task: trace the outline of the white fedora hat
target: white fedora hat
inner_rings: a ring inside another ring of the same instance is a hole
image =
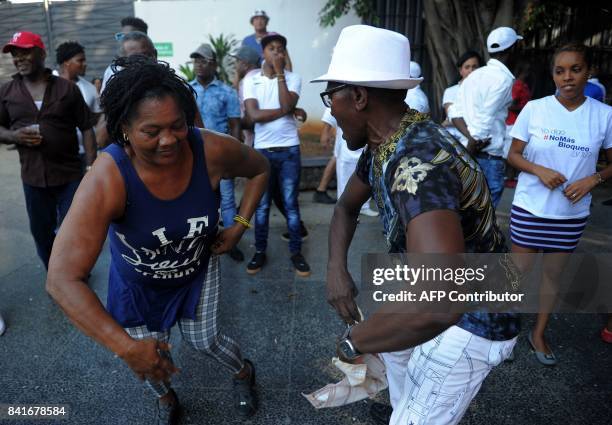
[[[325,82],[330,81],[346,83],[368,87],[395,89],[408,89],[416,87],[423,79],[410,77],[410,46],[409,41],[404,35],[388,30],[365,25],[352,25],[343,29],[334,48],[330,65],[327,73],[310,82]]]

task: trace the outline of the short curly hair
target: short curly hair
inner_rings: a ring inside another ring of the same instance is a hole
[[[135,30],[140,31],[146,34],[148,30],[148,26],[145,21],[139,18],[131,16],[128,16],[123,18],[120,23],[122,27],[126,26],[130,26],[134,28]]]
[[[100,102],[106,118],[106,127],[110,138],[113,142],[123,146],[129,142],[123,138],[122,126],[129,125],[134,118],[138,107],[143,100],[155,98],[173,97],[184,114],[187,126],[193,128],[197,109],[194,90],[187,82],[177,75],[173,69],[165,62],[159,62],[143,55],[135,55],[125,58],[117,58],[110,67],[115,73],[109,80],[101,96]]]
[[[75,41],[68,41],[59,45],[56,49],[56,64],[60,65],[69,60],[78,54],[84,53],[84,47]]]

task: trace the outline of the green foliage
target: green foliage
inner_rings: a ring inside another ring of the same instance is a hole
[[[183,65],[179,65],[179,70],[185,77],[187,81],[191,81],[195,79],[196,77],[193,69],[191,66],[190,62],[188,62]]]
[[[333,26],[339,18],[347,14],[352,8],[359,17],[367,21],[372,21],[376,24],[377,18],[375,15],[375,0],[328,0],[321,11],[319,13],[319,23],[321,27],[326,27]]]
[[[230,76],[233,72],[234,62],[229,55],[230,55],[239,42],[234,38],[233,34],[226,36],[222,33],[216,38],[209,34],[209,41],[215,53],[218,66],[218,78],[224,82],[231,85]]]
[[[556,23],[560,21],[562,16],[567,13],[568,8],[566,5],[555,2],[545,1],[541,3],[537,2],[530,2],[525,9],[524,15],[521,24],[521,28],[522,32],[534,32],[540,30],[545,30],[551,27]]]

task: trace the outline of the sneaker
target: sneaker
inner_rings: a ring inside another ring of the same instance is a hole
[[[317,203],[326,204],[335,204],[337,200],[333,198],[328,195],[326,191],[321,191],[315,190],[314,194],[313,195],[313,202]]]
[[[291,256],[291,260],[294,267],[298,276],[304,277],[308,277],[312,274],[309,266],[305,259],[301,253],[297,253]]]
[[[381,425],[388,425],[393,411],[392,407],[386,404],[375,402],[370,406],[370,414],[375,423]]]
[[[360,214],[371,217],[376,217],[380,214],[377,211],[373,210],[368,206],[366,206],[360,210]]]
[[[158,399],[157,403],[156,415],[156,425],[173,425],[178,424],[179,420],[181,407],[177,396],[173,389],[170,389],[170,392],[174,395],[175,401],[169,404],[161,403]]]
[[[4,321],[1,315],[0,316],[0,335],[1,337],[4,333],[6,329],[6,326]]]
[[[257,411],[257,397],[254,390],[255,384],[255,368],[251,361],[244,359],[244,363],[249,366],[250,372],[249,377],[245,379],[233,379],[234,405],[236,411],[238,415],[244,418],[252,416]]]
[[[240,262],[244,261],[244,255],[242,251],[236,246],[234,246],[228,253],[231,259],[232,258],[235,262]]]
[[[247,266],[247,273],[250,274],[255,274],[259,272],[262,268],[266,261],[266,256],[265,252],[256,252]]]
[[[309,235],[309,233],[305,226],[303,221],[300,221],[300,229],[302,240],[303,241],[307,239]],[[281,235],[281,239],[287,242],[290,240],[289,233],[290,232],[286,232]]]

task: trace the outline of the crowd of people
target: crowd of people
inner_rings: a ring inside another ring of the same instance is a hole
[[[208,44],[195,45],[191,55],[195,79],[186,82],[167,64],[159,61],[145,21],[127,16],[115,36],[120,52],[101,78],[87,82],[85,49],[73,40],[56,47],[56,71],[46,68],[47,51],[39,35],[24,31],[15,33],[2,52],[11,55],[18,74],[0,88],[0,142],[18,147],[27,214],[38,255],[47,271],[47,291],[78,329],[121,358],[157,397],[156,424],[177,424],[181,404],[170,382],[175,368],[169,342],[171,328],[177,323],[184,342],[223,365],[232,376],[235,412],[246,418],[256,413],[255,365],[244,356],[236,340],[220,332],[217,323],[221,282],[219,255],[227,254],[237,263],[246,259],[238,244],[247,229],[255,228],[255,251],[245,270],[252,276],[265,267],[272,201],[287,221],[288,258],[300,278],[312,273],[301,247],[307,235],[298,200],[301,170],[298,122],[306,120],[306,112],[297,106],[303,84],[290,59],[287,37],[267,30],[269,15],[258,9],[249,20],[254,29],[234,54],[236,75],[232,86],[218,79],[217,52]],[[374,402],[370,411],[378,424],[458,424],[491,369],[512,357],[521,322],[515,313],[406,314],[384,306],[362,321],[355,300],[358,290],[348,270],[347,255],[361,214],[380,217],[389,252],[446,253],[558,253],[544,268],[542,291],[552,290],[570,253],[575,250],[590,217],[591,191],[612,176],[612,108],[604,103],[606,88],[589,74],[594,69],[589,49],[578,43],[557,48],[550,68],[556,93],[530,101],[527,64],[519,65],[521,36],[512,28],[500,27],[487,34],[487,64],[477,52],[467,51],[457,59],[458,81],[443,93],[444,122],[432,122],[420,65],[412,60],[409,39],[398,33],[361,24],[342,29],[327,72],[310,83],[326,83],[321,95],[325,109],[321,142],[335,150],[312,200],[335,205],[328,238],[327,299],[348,327],[336,346],[340,359],[350,363],[366,353],[379,353],[386,366],[391,406]],[[538,361],[550,367],[558,362],[545,336],[550,306],[544,305],[528,338]],[[111,257],[107,300],[104,306],[87,282],[107,238]],[[505,187],[515,185],[508,246],[494,216]],[[234,178],[246,179],[240,201],[236,198]],[[612,344],[612,320],[602,330],[602,339]],[[336,171],[337,200],[326,192]],[[604,151],[608,165],[598,170],[599,151]],[[516,183],[506,170],[507,164],[520,173]],[[0,315],[0,336],[6,329]]]

